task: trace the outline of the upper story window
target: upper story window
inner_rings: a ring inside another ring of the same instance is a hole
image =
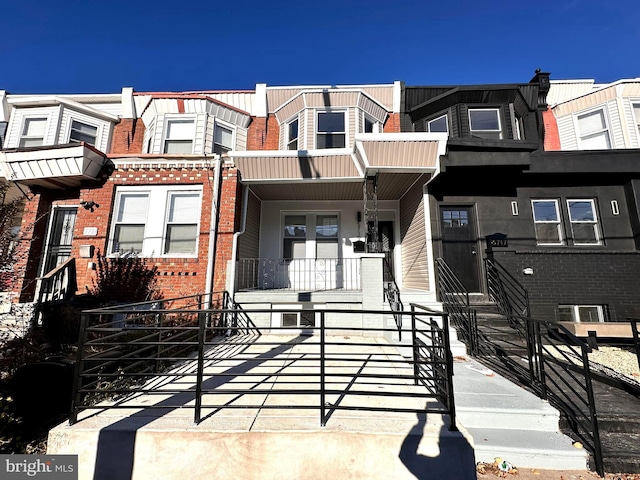
[[[604,110],[600,109],[577,116],[577,124],[579,135],[579,143],[582,149],[611,149],[611,143]]]
[[[563,240],[561,230],[560,214],[559,210],[558,201],[554,199],[547,200],[532,200],[532,206],[537,245],[563,245]]]
[[[97,133],[98,128],[79,121],[73,120],[71,126],[69,142],[84,142],[95,147],[96,143]]]
[[[195,129],[195,125],[193,120],[177,120],[169,119],[167,122],[163,153],[172,154],[191,154],[193,151],[193,145]]]
[[[44,138],[47,122],[47,118],[25,118],[23,127],[19,143],[19,147],[28,147],[43,146]]]
[[[635,119],[635,123],[639,140],[640,142],[640,103],[635,103],[632,105]]]
[[[146,257],[153,256],[189,257],[196,256],[202,195],[201,188],[194,186],[173,186],[122,187],[116,191],[115,211],[109,245],[110,254],[134,252]]]
[[[448,133],[448,122],[447,115],[445,114],[433,119],[426,122],[426,132],[437,132]]]
[[[472,136],[489,139],[499,139],[503,138],[499,112],[499,109],[496,108],[492,109],[469,109],[469,122],[471,134]]]
[[[217,123],[216,123],[215,127],[214,136],[214,153],[221,155],[233,149],[233,130]]]
[[[567,203],[572,233],[573,241],[574,245],[599,245],[601,242],[597,222],[597,218],[594,199],[568,199]]]
[[[345,112],[317,112],[317,125],[316,148],[320,149],[335,148],[344,148],[346,145],[346,129]]]
[[[299,125],[298,119],[296,118],[287,124],[286,128],[287,138],[286,142],[287,150],[298,150]]]

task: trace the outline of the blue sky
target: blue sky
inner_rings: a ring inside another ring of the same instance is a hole
[[[232,2],[213,1],[121,0],[98,1],[86,0],[26,0],[3,3],[0,9],[0,88],[13,93],[48,93],[119,92],[123,86],[132,86],[137,91],[168,91],[234,89],[252,89],[257,82],[272,85],[387,83],[402,79],[408,85],[424,85],[527,82],[537,67],[552,73],[552,78],[595,78],[597,82],[610,82],[621,78],[640,77],[640,1],[636,0],[465,0],[431,1],[327,0],[313,2],[281,0]]]

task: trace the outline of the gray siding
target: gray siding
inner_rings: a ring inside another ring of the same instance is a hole
[[[423,188],[422,182],[417,182],[400,201],[400,228],[402,251],[402,283],[404,288],[423,290],[429,290],[428,265],[425,224]]]
[[[259,258],[259,239],[261,215],[261,201],[251,193],[248,194],[248,203],[247,207],[245,232],[238,239],[238,258]]]

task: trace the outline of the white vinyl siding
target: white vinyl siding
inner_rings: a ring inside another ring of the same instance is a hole
[[[402,284],[404,288],[426,291],[430,289],[429,280],[429,267],[427,255],[427,249],[424,196],[422,182],[417,182],[402,198],[399,205],[400,211],[400,238],[402,238]]]
[[[29,108],[16,108],[12,111],[3,147],[6,148],[19,148],[20,142],[25,126],[25,119],[45,118],[47,121],[44,133],[42,146],[55,145],[57,140],[58,122],[60,117],[61,107],[57,106],[55,107]]]
[[[72,130],[73,122],[79,122],[85,125],[95,128],[95,143],[92,145],[101,152],[108,152],[109,148],[111,128],[111,123],[71,109],[65,108],[62,112],[60,120],[60,128],[57,143],[60,144],[72,143]]]

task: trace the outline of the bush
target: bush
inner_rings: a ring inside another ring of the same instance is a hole
[[[92,280],[92,287],[88,292],[102,303],[134,303],[161,299],[157,284],[157,278],[158,270],[156,266],[149,266],[146,260],[135,255],[116,257],[107,257],[97,252],[97,263],[96,278]]]

